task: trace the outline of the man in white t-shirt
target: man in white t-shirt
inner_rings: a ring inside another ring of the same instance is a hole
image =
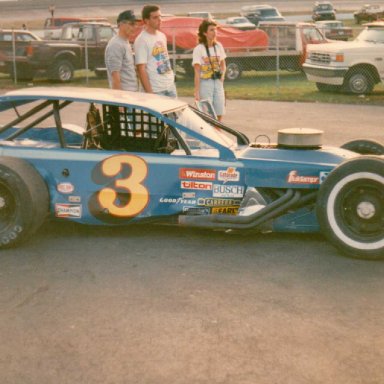
[[[172,69],[167,48],[167,40],[165,34],[159,31],[161,24],[161,14],[159,6],[155,5],[145,5],[142,10],[142,18],[145,26],[144,29],[136,39],[134,43],[135,61],[139,78],[143,88],[148,93],[154,93],[176,98],[177,94],[175,83],[175,76]]]

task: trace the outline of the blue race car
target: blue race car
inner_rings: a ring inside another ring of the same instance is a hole
[[[226,126],[182,101],[160,96],[100,89],[56,87],[52,88],[32,88],[10,92],[0,98],[0,248],[15,246],[33,234],[47,218],[97,225],[119,225],[143,222],[168,223],[205,228],[261,231],[322,232],[337,247],[352,257],[378,259],[384,257],[384,150],[380,144],[363,140],[347,143],[344,148],[323,147],[321,131],[304,129],[279,130],[277,144],[250,143],[244,134]]]

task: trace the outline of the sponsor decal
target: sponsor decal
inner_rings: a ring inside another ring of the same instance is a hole
[[[194,192],[184,192],[183,194],[182,192],[182,197],[186,199],[192,198],[193,200],[196,196],[196,193]]]
[[[179,171],[179,178],[182,179],[186,179],[205,180],[215,180],[216,178],[216,170],[208,169],[199,169],[181,168]]]
[[[80,203],[81,201],[81,197],[79,196],[69,196],[68,199],[69,202],[74,203]]]
[[[197,207],[183,207],[183,212],[187,213],[190,215],[206,215],[210,214],[210,210],[209,208]]]
[[[219,181],[223,181],[225,183],[229,181],[234,182],[239,181],[240,179],[240,172],[237,171],[235,167],[228,167],[227,170],[222,170],[218,171],[218,179]]]
[[[238,211],[239,207],[213,207],[212,210],[212,214],[232,214],[234,215],[238,213]]]
[[[183,189],[202,190],[212,190],[212,183],[208,182],[194,181],[181,181],[181,188]]]
[[[196,205],[197,200],[188,199],[180,198],[182,197],[174,198],[163,197],[159,199],[160,204],[161,203],[175,204],[192,205]]]
[[[197,205],[202,206],[209,206],[213,207],[216,206],[239,206],[241,203],[241,199],[230,199],[210,198],[198,198],[197,203]]]
[[[82,206],[77,204],[63,204],[57,203],[59,204],[55,204],[55,213],[56,217],[67,218],[81,218],[82,212]]]
[[[73,192],[75,188],[74,189],[74,185],[68,182],[62,182],[64,183],[59,183],[57,186],[57,191],[64,194],[69,194]]]
[[[291,184],[319,184],[320,180],[319,176],[299,176],[296,170],[291,170],[293,171],[290,171],[287,178],[287,182]]]
[[[213,197],[243,197],[244,191],[244,187],[239,185],[220,185],[214,184],[213,187]]]
[[[321,171],[319,175],[320,175],[320,179],[319,182],[320,184],[323,183],[326,178],[329,174],[331,172],[327,171]]]

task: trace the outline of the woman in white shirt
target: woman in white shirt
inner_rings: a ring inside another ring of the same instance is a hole
[[[223,47],[220,43],[216,41],[217,29],[217,24],[211,20],[205,20],[200,24],[198,34],[199,44],[194,48],[192,65],[194,66],[194,92],[195,100],[209,100],[215,110],[218,120],[220,121],[225,112],[225,105],[224,82],[226,66],[225,61],[226,55]]]

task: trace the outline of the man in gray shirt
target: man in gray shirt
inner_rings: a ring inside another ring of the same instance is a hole
[[[119,14],[117,20],[118,30],[118,34],[109,41],[105,51],[105,61],[107,69],[109,85],[111,89],[117,89],[129,91],[138,91],[138,85],[132,49],[129,42],[129,37],[135,32],[136,26],[136,19],[133,10],[128,10]]]

